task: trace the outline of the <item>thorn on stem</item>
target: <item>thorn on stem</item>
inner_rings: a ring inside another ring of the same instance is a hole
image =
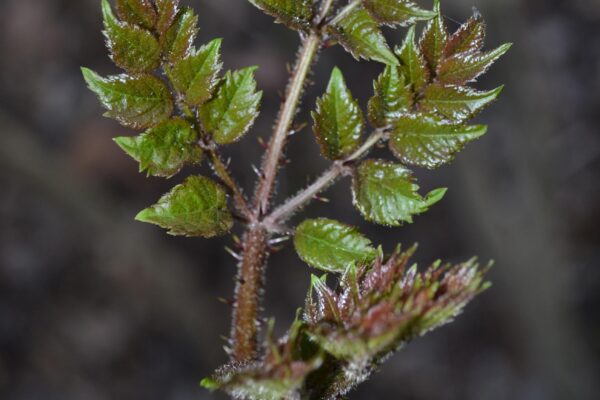
[[[229,247],[225,246],[225,250],[235,259],[239,261],[240,261],[243,259],[241,255],[237,253]]]
[[[330,203],[330,199],[320,196],[316,194],[312,197],[317,201],[319,201],[325,203]]]

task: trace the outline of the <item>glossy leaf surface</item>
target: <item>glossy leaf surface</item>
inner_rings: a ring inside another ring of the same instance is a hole
[[[323,155],[330,160],[340,159],[351,154],[359,146],[364,124],[364,117],[356,101],[347,87],[342,73],[338,68],[334,68],[325,94],[317,100],[316,111],[312,112],[314,123],[314,130]]]
[[[339,42],[343,47],[357,59],[375,60],[386,64],[397,65],[398,61],[392,52],[389,48],[377,22],[373,18],[363,7],[356,7],[340,18],[334,26],[330,28],[330,32]]]
[[[185,9],[180,12],[171,26],[161,38],[161,44],[162,44],[166,59],[170,62],[175,62],[189,54],[192,49],[194,40],[199,30],[197,26],[198,16],[194,13],[192,9]]]
[[[360,165],[355,174],[353,184],[353,200],[354,204],[366,220],[388,226],[398,226],[405,222],[412,223],[414,215],[420,214],[428,210],[428,208],[442,199],[447,189],[438,189],[431,192],[426,197],[422,197],[418,192],[419,187],[416,183],[411,171],[401,165],[379,160],[367,160]]]
[[[496,99],[502,91],[503,86],[488,92],[480,92],[469,87],[459,86],[445,86],[438,84],[432,84],[427,87],[423,93],[423,97],[419,104],[421,111],[432,114],[436,114],[443,118],[458,122],[463,122],[473,117]]]
[[[402,70],[404,75],[413,86],[415,91],[419,91],[426,85],[430,78],[430,73],[427,67],[426,62],[415,42],[415,27],[413,26],[408,31],[403,44],[396,52],[400,59],[402,64]]]
[[[428,65],[431,72],[435,73],[440,62],[444,56],[444,52],[448,38],[447,30],[441,13],[439,0],[436,0],[434,8],[436,15],[426,26],[419,43],[421,51]]]
[[[310,26],[313,15],[313,8],[311,0],[248,0],[254,5],[266,13],[274,17],[276,21],[295,29],[305,29]]]
[[[210,133],[217,144],[228,144],[239,140],[249,129],[258,115],[258,108],[263,92],[257,92],[254,76],[255,67],[249,67],[235,72],[228,71],[214,98],[200,108],[200,114],[204,129]]]
[[[422,9],[414,2],[410,0],[362,0],[365,7],[373,16],[378,22],[392,26],[397,25],[406,26],[411,25],[418,21],[431,19],[435,16],[434,12]]]
[[[109,111],[104,116],[116,119],[122,124],[129,127],[140,129],[147,128],[158,124],[166,120],[171,116],[173,109],[173,102],[168,89],[162,81],[151,75],[144,74],[133,77],[122,75],[105,78],[86,68],[81,69],[89,88],[96,93],[103,106]]]
[[[188,55],[187,57],[175,62],[171,68],[167,68],[167,73],[175,89],[182,94],[185,102],[189,107],[194,107],[204,103],[211,98],[218,81],[218,75],[222,67],[219,50],[221,45],[221,39],[215,39],[206,45]]]
[[[330,219],[313,219],[305,221],[297,227],[294,239],[295,248],[301,259],[312,267],[326,271],[339,273],[344,272],[349,265],[367,263],[373,260],[378,252],[372,247],[369,239],[364,236],[355,228]]]
[[[372,125],[379,128],[389,125],[412,107],[413,99],[413,95],[410,86],[406,84],[404,77],[397,66],[386,66],[385,70],[374,83],[374,94],[368,104],[368,113],[369,119]]]
[[[200,176],[191,176],[181,184],[176,186],[168,193],[161,198],[158,203],[142,211],[136,216],[136,220],[157,225],[169,230],[168,234],[182,236],[201,236],[207,238],[225,234],[232,228],[233,220],[227,206],[227,195],[221,186],[210,179]]]
[[[156,25],[156,29],[161,35],[165,34],[172,25],[177,15],[178,11],[179,0],[155,0],[156,9],[158,14]]]
[[[476,13],[453,34],[450,37],[445,47],[444,53],[446,57],[461,53],[471,53],[479,51],[483,48],[485,40],[485,32],[486,26],[480,14]]]
[[[438,77],[439,81],[445,84],[464,84],[472,81],[487,71],[491,65],[509,50],[512,44],[504,44],[496,49],[485,53],[459,53],[444,60],[440,65],[438,71]]]
[[[102,6],[105,30],[104,33],[107,40],[107,46],[110,51],[111,58],[115,64],[129,72],[137,73],[150,71],[158,67],[160,60],[160,46],[156,38],[148,31],[137,26],[123,22],[118,21],[114,14],[108,1],[102,0]]]
[[[116,8],[118,15],[122,20],[132,24],[138,25],[144,28],[149,29],[153,28],[156,22],[157,18],[156,10],[154,8],[150,0],[116,0]]]
[[[470,126],[453,124],[430,116],[416,114],[404,116],[395,122],[390,141],[390,148],[403,163],[431,169],[436,168],[453,160],[455,154],[464,148],[465,144],[480,137],[486,133],[486,127],[482,125]]]
[[[122,149],[139,163],[140,172],[147,171],[148,175],[169,178],[178,173],[186,163],[195,164],[201,162],[202,150],[197,144],[197,134],[189,122],[179,118],[175,118],[159,125],[136,137],[119,137],[114,140]]]

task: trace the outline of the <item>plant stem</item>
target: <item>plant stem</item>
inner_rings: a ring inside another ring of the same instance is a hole
[[[321,44],[321,37],[319,32],[312,32],[302,40],[303,42],[297,56],[297,61],[286,92],[286,98],[281,108],[277,122],[264,159],[260,177],[257,187],[254,208],[248,230],[243,239],[243,248],[242,259],[238,267],[238,275],[236,285],[232,327],[230,343],[232,347],[231,358],[233,362],[247,362],[257,358],[258,315],[261,293],[264,282],[264,275],[265,265],[268,255],[268,231],[260,221],[262,215],[267,211],[285,144],[297,110],[307,77]]]
[[[306,188],[277,208],[268,216],[264,220],[264,225],[267,227],[278,225],[284,222],[296,212],[313,200],[315,196],[330,186],[343,174],[348,171],[348,164],[353,162],[363,157],[373,146],[386,137],[386,132],[383,128],[374,132],[365,142],[362,146],[351,155],[343,160],[339,160],[333,163],[333,165],[312,184]]]
[[[230,174],[227,166],[223,162],[215,149],[210,149],[209,151],[211,160],[211,164],[215,173],[219,178],[231,190],[236,207],[249,222],[253,218],[253,214],[244,195],[241,190],[239,185]]]

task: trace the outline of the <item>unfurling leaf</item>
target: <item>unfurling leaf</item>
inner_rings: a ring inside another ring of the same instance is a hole
[[[156,10],[154,8],[150,0],[116,0],[116,9],[118,14],[121,19],[129,23],[137,25],[147,29],[153,28],[156,22],[157,18]]]
[[[201,161],[202,150],[197,143],[197,134],[189,122],[179,118],[174,118],[159,125],[136,137],[119,137],[114,140],[122,149],[139,163],[140,172],[147,171],[149,175],[170,178],[180,171],[185,164],[197,164]]]
[[[329,272],[342,273],[352,264],[362,264],[371,262],[377,256],[377,250],[371,246],[371,242],[357,230],[352,227],[330,219],[314,219],[305,221],[297,227],[294,239],[295,248],[301,259],[312,267]]]
[[[227,196],[225,191],[221,186],[210,179],[200,176],[191,176],[181,184],[176,186],[168,193],[161,198],[157,204],[142,211],[136,216],[136,220],[157,225],[169,230],[168,234],[183,236],[201,236],[207,238],[225,234],[230,230],[233,224],[233,220],[227,206]]]
[[[434,12],[422,9],[414,2],[410,0],[363,0],[363,4],[378,22],[392,26],[397,25],[406,26],[411,25],[418,21],[431,19],[436,15]]]
[[[107,46],[110,50],[111,58],[115,64],[129,72],[135,73],[146,72],[150,71],[158,67],[160,60],[160,45],[153,35],[148,31],[137,26],[118,21],[112,10],[108,0],[102,0],[102,7],[104,18],[105,34],[107,41]]]
[[[483,53],[478,52],[472,53],[459,53],[443,60],[439,66],[437,75],[439,82],[446,84],[454,84],[461,85],[473,81],[488,70],[490,66],[509,50],[512,44],[508,43],[501,46],[494,50]]]
[[[432,73],[435,73],[439,64],[443,57],[448,38],[447,30],[441,13],[439,0],[435,0],[434,10],[436,13],[436,17],[431,20],[427,25],[423,33],[419,44],[422,53]]]
[[[420,110],[426,113],[432,114],[436,114],[443,118],[457,122],[463,122],[475,116],[488,105],[496,99],[502,91],[503,86],[488,92],[480,92],[469,87],[461,86],[445,86],[438,84],[432,84],[427,87],[420,102]]]
[[[378,24],[368,12],[362,7],[357,7],[352,9],[339,18],[334,26],[329,28],[332,35],[338,40],[341,45],[357,59],[375,60],[386,64],[397,65],[398,61],[388,46]]]
[[[306,29],[310,27],[311,22],[313,15],[313,8],[312,1],[308,0],[249,0],[252,4],[263,11],[267,14],[273,16],[277,22],[284,24],[290,28],[299,29]]]
[[[405,222],[412,223],[412,216],[426,212],[428,208],[442,199],[447,189],[438,189],[431,192],[424,199],[418,192],[419,186],[417,185],[411,171],[401,165],[378,160],[367,160],[360,165],[356,172],[353,182],[353,203],[367,220],[386,226],[398,226]]]
[[[409,110],[413,103],[412,94],[410,86],[406,84],[405,79],[398,66],[386,66],[385,70],[374,83],[374,95],[370,100],[368,104],[368,113],[369,119],[372,125],[378,128],[384,127],[390,124],[401,116],[405,112]]]
[[[182,59],[175,62],[171,68],[167,67],[166,71],[175,89],[182,94],[186,104],[191,107],[195,107],[202,104],[211,98],[218,81],[218,75],[222,67],[219,52],[222,40],[216,39]]]
[[[415,42],[415,28],[413,25],[407,33],[402,48],[396,49],[396,53],[399,57],[402,64],[401,67],[404,75],[413,86],[414,91],[419,91],[427,84],[430,78],[430,73],[427,67],[426,62]]]
[[[312,112],[314,123],[314,131],[322,153],[325,157],[331,160],[339,159],[349,155],[359,146],[364,124],[364,117],[356,101],[347,87],[342,73],[338,68],[334,68],[325,94],[317,100],[316,111]]]
[[[479,51],[483,48],[485,40],[485,32],[486,26],[480,14],[476,13],[453,34],[450,37],[445,47],[444,53],[446,57],[449,57],[461,53],[471,53]]]
[[[257,92],[254,76],[255,67],[249,67],[235,72],[228,71],[222,83],[213,99],[203,105],[200,109],[200,115],[204,128],[213,138],[217,144],[229,144],[238,140],[249,130],[258,114],[258,108],[263,92]]]
[[[105,78],[86,68],[82,68],[83,75],[90,89],[95,92],[103,105],[108,111],[105,116],[116,119],[125,126],[142,129],[154,126],[166,120],[171,116],[173,109],[173,102],[168,89],[162,81],[151,75],[142,74],[133,77],[122,75]]]
[[[461,150],[465,144],[480,137],[486,133],[487,128],[482,125],[470,126],[454,124],[431,116],[418,114],[404,116],[395,122],[390,140],[390,148],[403,163],[431,169],[436,168],[453,160],[455,154]]]
[[[165,34],[172,25],[177,15],[178,10],[179,0],[155,0],[158,17],[156,24],[156,29],[159,33],[161,35]]]
[[[161,38],[161,44],[167,60],[172,63],[188,55],[193,47],[193,42],[199,30],[197,26],[198,17],[190,8],[180,11],[172,25]]]

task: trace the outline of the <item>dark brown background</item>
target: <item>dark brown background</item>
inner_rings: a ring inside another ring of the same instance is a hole
[[[0,398],[8,400],[223,399],[199,389],[196,382],[225,360],[220,335],[228,334],[229,308],[216,300],[231,295],[235,263],[222,248],[232,243],[227,238],[210,241],[168,237],[162,230],[132,221],[137,211],[153,202],[178,180],[145,179],[110,139],[129,132],[101,116],[99,103],[83,84],[78,67],[84,64],[106,75],[118,71],[109,62],[102,42],[99,0],[1,0],[0,13]],[[475,4],[489,21],[489,46],[515,41],[515,47],[481,82],[482,89],[507,84],[502,99],[478,119],[490,125],[489,135],[470,146],[452,166],[434,172],[418,171],[424,191],[444,185],[451,189],[443,202],[410,226],[393,230],[366,225],[352,207],[347,181],[339,184],[327,194],[334,205],[316,204],[307,210],[310,216],[330,216],[359,225],[374,241],[386,244],[421,242],[419,261],[427,262],[440,257],[455,261],[475,255],[498,261],[491,275],[495,287],[476,301],[457,322],[411,344],[386,364],[384,370],[351,395],[351,399],[454,400],[599,399],[600,307],[600,185],[600,3],[596,0],[446,0],[442,3],[450,28],[468,17]],[[229,69],[257,63],[259,87],[265,91],[262,113],[253,132],[238,144],[227,149],[242,183],[249,191],[255,178],[249,164],[259,164],[261,149],[255,138],[269,134],[287,76],[285,64],[292,60],[299,39],[242,0],[199,0],[192,2],[200,16],[202,43],[216,36],[224,37],[224,63]],[[283,332],[303,300],[310,273],[289,248],[271,258],[265,315],[277,317],[279,332]],[[354,93],[365,102],[371,92],[371,81],[382,68],[375,63],[356,63],[338,47],[323,51],[305,105],[312,107],[334,65],[341,66]],[[288,154],[292,162],[279,179],[279,200],[291,194],[327,165],[319,156],[309,129],[292,138]],[[402,32],[388,31],[391,42],[399,43]],[[298,120],[308,120],[305,110]]]

